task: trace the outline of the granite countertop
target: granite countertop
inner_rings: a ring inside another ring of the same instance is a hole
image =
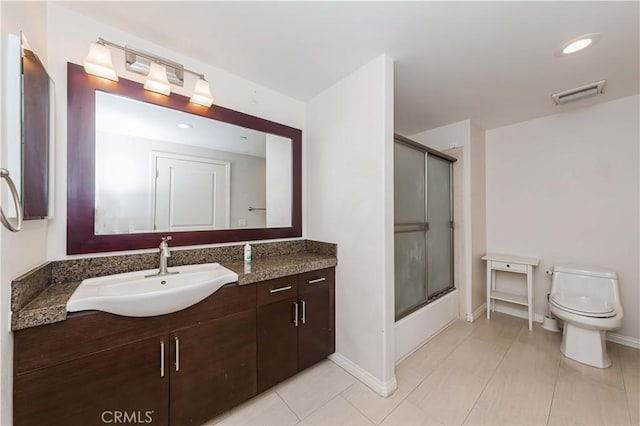
[[[311,253],[307,252],[300,252],[280,256],[276,256],[254,259],[249,265],[245,265],[243,261],[235,262],[226,262],[221,264],[230,269],[238,274],[238,285],[244,285],[267,280],[336,266],[336,257],[332,255]]]
[[[267,280],[336,266],[336,256],[332,254],[311,253],[307,251],[254,259],[249,266],[245,266],[244,262],[219,262],[224,266],[232,270],[238,274],[238,285],[245,285]],[[80,281],[75,281],[50,285],[32,300],[12,315],[12,331],[64,321],[67,317],[66,304],[69,299],[80,283]]]

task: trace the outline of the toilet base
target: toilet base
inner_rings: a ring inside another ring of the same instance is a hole
[[[572,323],[565,321],[561,346],[561,351],[565,356],[581,363],[600,368],[607,368],[612,364],[607,352],[606,341],[606,331],[582,328]]]

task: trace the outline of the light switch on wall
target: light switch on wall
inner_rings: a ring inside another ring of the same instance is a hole
[[[241,227],[246,227],[248,224],[247,219],[241,218],[239,219],[238,220],[238,226]]]

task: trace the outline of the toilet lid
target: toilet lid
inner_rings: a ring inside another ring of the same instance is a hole
[[[603,300],[583,295],[567,294],[557,294],[552,298],[552,302],[559,307],[568,311],[582,315],[598,317],[608,317],[613,316],[615,312],[611,304]]]

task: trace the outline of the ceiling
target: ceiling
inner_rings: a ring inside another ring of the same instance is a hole
[[[397,132],[407,135],[469,118],[487,129],[639,93],[639,2],[184,2],[105,2],[64,2],[64,6],[113,26],[201,60],[302,101],[308,100],[380,54],[385,53],[395,60],[395,127]],[[550,98],[553,93],[582,85],[607,78],[606,94],[558,108]],[[553,54],[563,43],[580,35],[595,32],[603,34],[601,40],[588,49],[566,57],[557,57]]]

